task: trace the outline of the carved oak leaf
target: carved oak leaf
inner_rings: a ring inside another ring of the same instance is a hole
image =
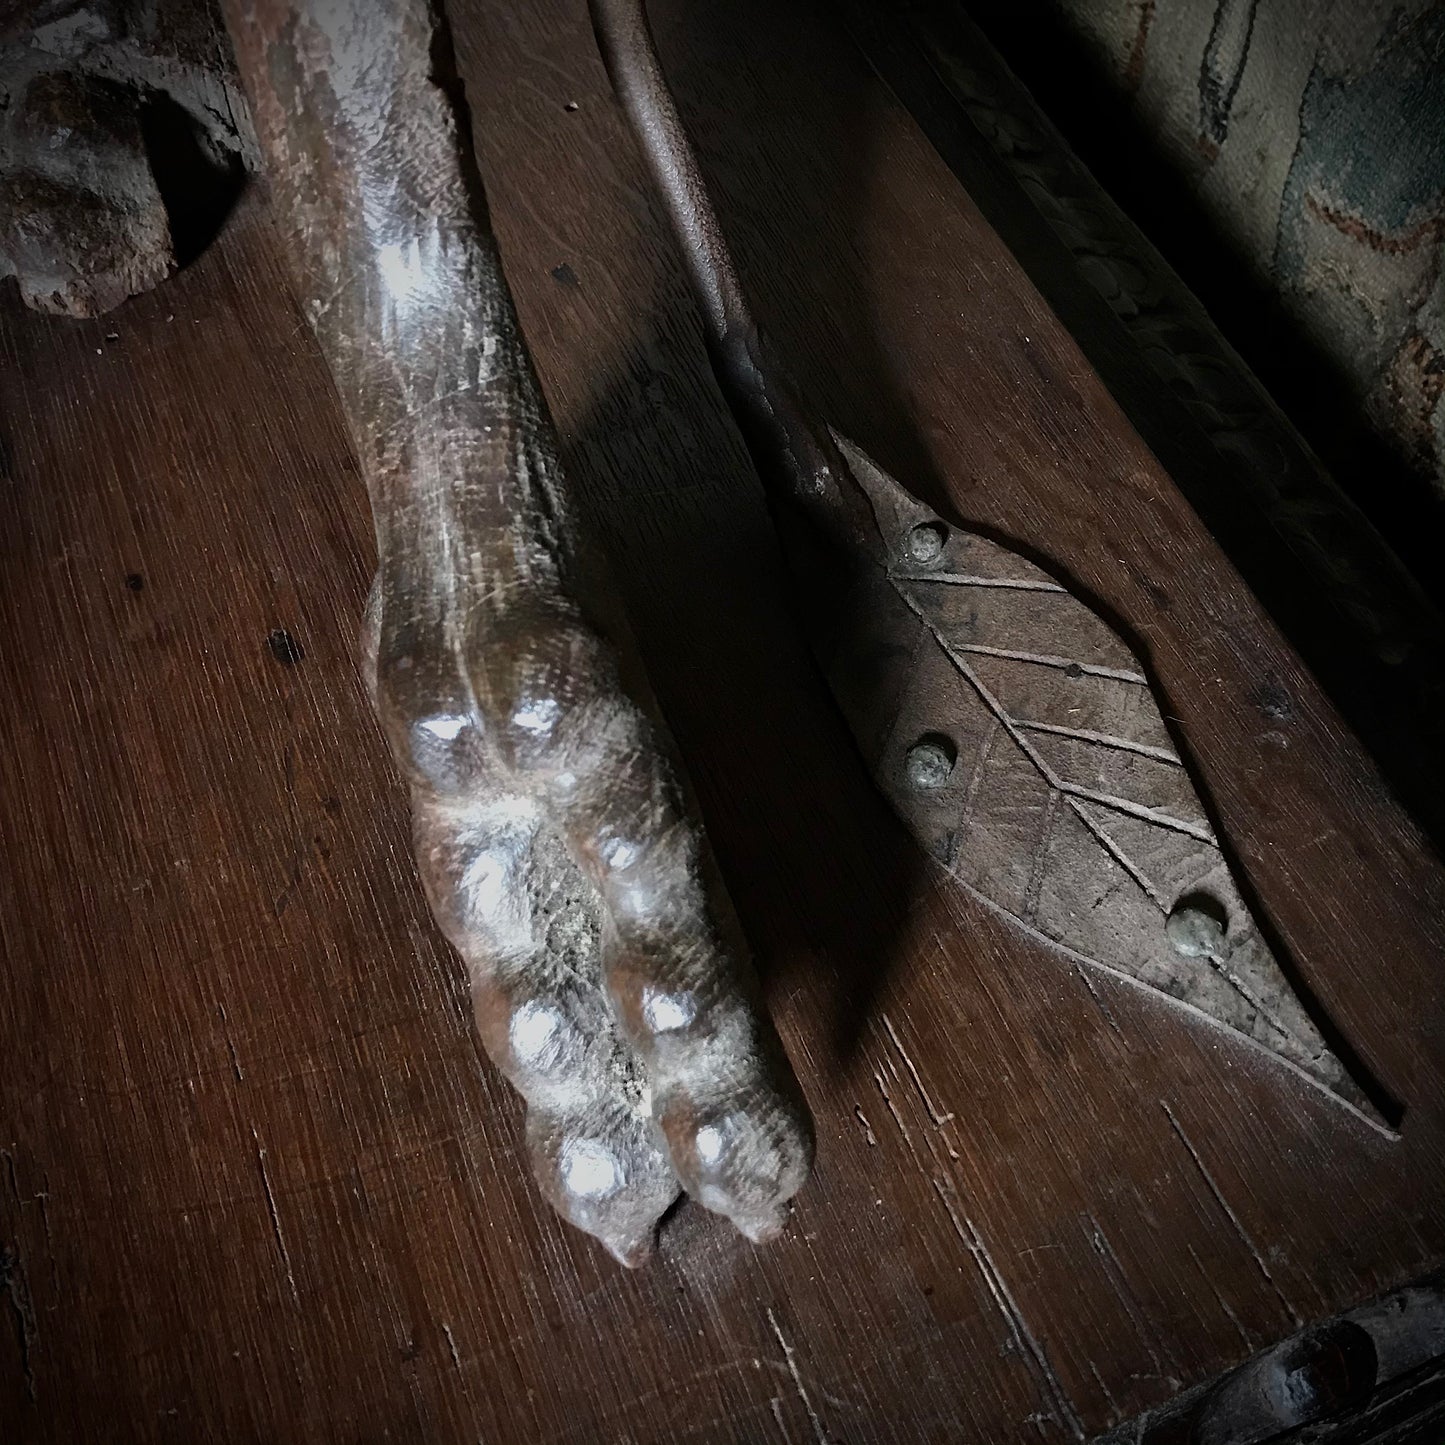
[[[648,32],[642,0],[591,0],[591,12],[605,60],[684,251],[708,335],[713,368],[766,487],[808,641],[877,781],[922,845],[970,892],[1074,959],[1137,985],[1256,1046],[1372,1123],[1383,1122],[1304,1010],[1242,901],[1202,805],[1173,746],[1139,661],[1101,618],[1047,574],[989,540],[947,526],[835,431],[830,436],[811,419],[755,324]]]
[[[840,436],[834,439],[872,505],[883,547],[881,576],[875,572],[840,636],[864,637],[858,649],[842,648],[829,672],[880,786],[925,849],[971,892],[1076,959],[1155,993],[1264,1050],[1378,1126],[1379,1116],[1309,1017],[1264,940],[1240,894],[1137,658],[1107,623],[1045,572],[981,536],[947,526]],[[867,612],[866,637],[856,630]]]

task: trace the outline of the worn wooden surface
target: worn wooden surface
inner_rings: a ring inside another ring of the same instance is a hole
[[[520,1168],[519,1109],[473,1042],[459,969],[430,926],[412,874],[401,795],[363,701],[352,645],[372,555],[362,493],[320,364],[284,287],[259,197],[244,203],[219,245],[165,288],[96,323],[37,319],[6,298],[0,356],[3,928],[0,949],[0,1239],[5,1247],[0,1438],[13,1440],[1066,1441],[1108,1425],[1292,1331],[1445,1259],[1445,1006],[1439,982],[1445,887],[1375,775],[956,182],[830,21],[790,5],[654,0],[661,46],[759,310],[809,394],[868,451],[933,505],[1037,555],[1127,622],[1142,642],[1258,902],[1347,1037],[1408,1111],[1393,1143],[1259,1059],[1110,984],[1077,975],[998,920],[939,890],[867,781],[793,631],[759,490],[711,388],[678,267],[575,3],[453,3],[453,16],[503,253],[577,484],[612,549],[656,687],[692,769],[718,851],[819,1124],[819,1166],[783,1243],[758,1251],[692,1208],[675,1216],[652,1268],[630,1276],[548,1214]]]

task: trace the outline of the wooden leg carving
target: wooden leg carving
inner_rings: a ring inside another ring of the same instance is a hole
[[[229,0],[228,19],[304,308],[334,377],[370,489],[380,559],[363,645],[374,698],[389,745],[411,788],[418,866],[434,915],[469,967],[479,1031],[489,1053],[529,1103],[527,1134],[534,1172],[552,1205],[630,1265],[649,1254],[656,1222],[682,1187],[756,1240],[775,1234],[811,1163],[810,1127],[779,1045],[757,1002],[750,972],[654,709],[634,674],[601,567],[575,536],[550,427],[485,217],[439,17],[426,0]]]

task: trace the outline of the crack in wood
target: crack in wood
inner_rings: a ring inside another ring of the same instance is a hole
[[[936,1178],[932,1182],[956,1232],[973,1259],[996,1306],[1009,1325],[1014,1342],[1022,1357],[1031,1361],[1038,1379],[1053,1402],[1056,1413],[1052,1417],[1081,1442],[1086,1438],[1083,1424],[1041,1341],[1035,1336],[973,1222],[956,1210],[942,1181]]]
[[[1274,1277],[1265,1259],[1208,1170],[1198,1151],[1188,1137],[1167,1103],[1161,1099],[1160,1104],[1173,1130],[1186,1150],[1209,1192],[1250,1254],[1259,1272],[1275,1293],[1296,1329],[1303,1327],[1303,1320]]]

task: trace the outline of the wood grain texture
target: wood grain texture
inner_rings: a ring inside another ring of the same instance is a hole
[[[0,1021],[0,1237],[5,1253],[0,1389],[6,1441],[185,1440],[1067,1441],[1097,1430],[1445,1257],[1445,1008],[1439,984],[1443,882],[1365,760],[947,169],[829,20],[801,6],[654,1],[660,47],[762,321],[817,406],[932,506],[1037,556],[1127,622],[1143,644],[1258,903],[1341,1028],[1407,1110],[1398,1144],[1124,989],[1066,972],[1002,921],[944,896],[872,787],[794,632],[762,496],[712,389],[684,282],[576,3],[458,4],[451,11],[503,256],[573,477],[614,559],[636,631],[818,1123],[819,1164],[784,1242],[760,1251],[682,1209],[647,1272],[628,1276],[551,1218],[519,1174],[520,1110],[473,1041],[460,968],[431,929],[412,874],[402,798],[363,698],[351,641],[372,559],[364,498],[321,366],[285,288],[259,197],[244,203],[218,245],[172,282],[96,324],[28,317],[7,297],[0,353],[4,455],[0,660],[6,696]]]

